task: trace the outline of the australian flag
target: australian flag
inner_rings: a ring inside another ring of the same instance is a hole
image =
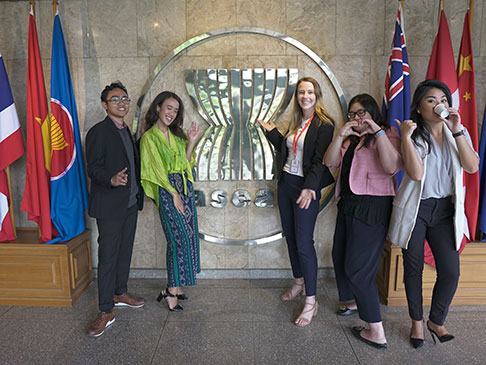
[[[58,12],[55,17],[53,30],[51,76],[51,148],[52,152],[51,167],[51,219],[60,235],[47,243],[62,242],[67,241],[80,234],[85,230],[85,212],[88,202],[86,179],[77,113],[64,38]]]
[[[397,127],[399,132],[400,131],[395,119],[397,119],[401,122],[410,118],[410,76],[404,28],[403,10],[400,3],[397,13],[397,18],[395,26],[395,31],[392,46],[392,52],[390,56],[386,74],[385,87],[382,109],[383,118],[392,126]],[[402,179],[403,173],[401,170],[396,176],[398,186]]]

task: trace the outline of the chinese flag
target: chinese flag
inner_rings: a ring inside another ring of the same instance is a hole
[[[53,232],[50,214],[50,194],[49,189],[50,175],[49,171],[50,157],[50,126],[46,93],[36,27],[33,10],[31,6],[29,23],[28,48],[27,91],[27,159],[25,189],[21,209],[28,213],[28,219],[38,223],[42,241],[47,241],[52,238]]]
[[[477,114],[475,88],[475,80],[473,58],[471,35],[470,14],[469,8],[465,17],[459,56],[457,65],[457,69],[459,96],[459,109],[462,123],[467,129],[470,135],[474,150],[478,152],[478,139]],[[469,231],[469,242],[473,240],[475,235],[477,219],[479,198],[479,172],[472,174],[464,173],[465,199],[465,210]]]

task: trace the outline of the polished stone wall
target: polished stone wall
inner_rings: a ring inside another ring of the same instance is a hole
[[[87,130],[105,116],[99,101],[99,94],[105,85],[119,78],[126,86],[133,101],[138,100],[153,70],[165,56],[182,43],[205,32],[227,27],[251,26],[269,29],[290,36],[310,48],[326,63],[337,78],[347,100],[357,93],[366,92],[381,100],[391,41],[393,35],[398,1],[384,0],[64,0],[58,5],[67,45],[83,141]],[[192,105],[185,89],[183,71],[192,68],[221,68],[290,67],[299,68],[299,76],[310,75],[318,79],[324,91],[326,106],[339,125],[344,120],[338,99],[325,75],[309,57],[291,45],[280,40],[259,35],[231,35],[208,42],[186,52],[162,71],[148,90],[141,112],[155,95],[166,88],[181,95],[187,109],[185,124],[195,121],[205,129],[205,123]],[[27,43],[29,1],[1,1],[0,6],[0,49],[6,66],[22,126],[25,132]],[[201,241],[202,269],[287,269],[289,265],[285,242],[281,240],[260,246],[224,246]],[[438,0],[407,0],[405,9],[406,31],[412,88],[424,78],[438,22]],[[229,206],[221,211],[211,207],[198,208],[201,228],[215,231],[232,238],[259,237],[279,228],[277,208],[249,208],[245,210]],[[159,269],[165,267],[165,240],[154,204],[148,200],[139,217],[132,267],[142,269]],[[478,115],[482,118],[486,96],[486,24],[482,25],[484,1],[475,1],[474,17],[472,29],[477,89]],[[337,204],[333,201],[319,214],[315,235],[320,267],[333,267],[330,255]],[[37,1],[36,18],[47,89],[50,81],[50,59],[52,28],[52,0]],[[448,0],[445,7],[457,59],[467,0]],[[13,164],[12,170],[16,221],[18,226],[34,226],[19,209],[25,181],[25,156]],[[263,184],[246,182],[197,182],[196,186],[208,195],[214,189],[223,188],[230,194],[237,188],[245,188],[253,194]],[[97,252],[95,221],[88,217],[88,226],[93,230],[92,241],[93,253]],[[135,107],[134,102],[127,120],[130,124],[133,119]],[[264,184],[276,193],[275,182]],[[287,110],[281,121],[282,125],[290,118]],[[98,258],[93,254],[94,267]]]

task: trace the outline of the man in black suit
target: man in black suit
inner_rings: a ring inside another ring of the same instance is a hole
[[[140,182],[140,158],[132,136],[124,120],[129,109],[130,101],[126,89],[119,81],[105,87],[101,95],[101,103],[107,114],[106,118],[91,128],[86,136],[86,150],[88,175],[91,180],[91,185],[88,214],[96,219],[99,233],[98,268],[98,280],[99,314],[88,330],[88,335],[94,337],[102,335],[105,329],[115,321],[113,306],[122,306],[140,309],[145,303],[145,299],[127,294],[127,286],[138,212],[143,206],[143,192]]]

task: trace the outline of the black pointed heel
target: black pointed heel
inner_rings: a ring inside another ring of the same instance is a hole
[[[178,312],[183,311],[183,308],[178,304],[171,308],[168,301],[168,297],[175,298],[178,296],[171,293],[170,292],[168,288],[164,289],[166,290],[162,290],[156,300],[159,302],[163,299],[165,299],[166,302],[170,311],[173,311]]]
[[[454,339],[454,336],[450,334],[447,334],[440,336],[432,329],[429,327],[427,327],[430,333],[433,340],[434,344],[436,344],[436,341],[435,337],[437,337],[437,339],[441,342],[439,343],[443,343],[451,340]],[[434,338],[434,334],[435,336]]]
[[[424,345],[424,339],[416,338],[414,338],[410,336],[410,342],[411,344],[415,349],[420,348]]]

